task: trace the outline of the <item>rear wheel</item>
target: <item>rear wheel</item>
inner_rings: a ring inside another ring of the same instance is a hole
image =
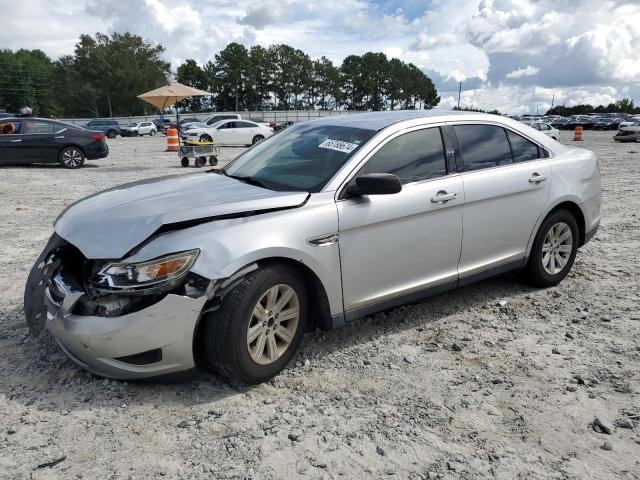
[[[117,134],[118,133],[114,130],[109,130],[107,133],[107,137],[111,139],[116,138]]]
[[[534,285],[540,287],[548,287],[556,285],[567,275],[573,264],[577,252],[579,239],[579,229],[575,218],[572,213],[567,210],[561,209],[553,212],[544,220],[539,229],[533,244],[530,256],[525,272],[528,280]]]
[[[194,163],[197,168],[201,168],[206,162],[206,157],[198,157],[196,158]]]
[[[202,142],[212,142],[212,140],[211,136],[207,134],[202,134],[204,135],[201,135],[199,140]]]
[[[72,169],[76,169],[82,167],[84,163],[85,159],[84,153],[79,148],[75,147],[65,147],[60,151],[59,156],[59,162],[66,168]]]
[[[250,274],[224,298],[221,307],[204,318],[205,323],[202,331],[205,356],[212,367],[229,379],[248,384],[257,384],[268,380],[279,373],[294,355],[300,343],[306,325],[308,308],[306,287],[303,279],[296,271],[284,266],[274,265],[259,270]]]
[[[149,134],[151,136],[155,136],[156,134],[156,130],[154,130],[152,129]]]
[[[253,137],[252,141],[252,145],[257,143],[261,141],[265,138],[263,135],[257,135]]]
[[[182,157],[181,159],[181,163],[182,167],[187,167],[189,164],[189,158],[187,157]]]

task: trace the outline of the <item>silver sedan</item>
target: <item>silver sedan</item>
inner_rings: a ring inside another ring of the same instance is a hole
[[[34,335],[46,327],[67,354],[83,368],[104,376],[122,379],[153,377],[207,365],[232,379],[251,384],[262,382],[276,375],[291,360],[305,332],[313,328],[331,329],[361,317],[509,271],[521,270],[525,279],[537,287],[551,287],[567,276],[579,248],[595,234],[600,221],[601,187],[597,159],[591,151],[561,145],[537,130],[505,117],[472,113],[448,114],[413,111],[399,111],[324,118],[297,124],[255,145],[222,170],[144,181],[113,188],[87,198],[67,208],[54,223],[55,232],[30,273],[25,292],[25,314]]]

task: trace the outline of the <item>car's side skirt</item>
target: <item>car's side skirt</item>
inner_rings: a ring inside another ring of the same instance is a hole
[[[387,310],[409,303],[419,301],[432,296],[488,278],[523,268],[527,262],[527,257],[513,261],[479,272],[463,277],[458,280],[451,281],[397,297],[383,301],[367,305],[348,311],[344,315],[340,314],[332,316],[333,324],[333,328],[338,328],[356,319],[382,311]]]

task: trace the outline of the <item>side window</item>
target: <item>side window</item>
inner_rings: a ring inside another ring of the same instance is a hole
[[[436,127],[414,131],[397,137],[390,141],[374,154],[357,175],[363,175],[369,173],[389,173],[398,176],[403,184],[446,175],[446,165],[444,149],[440,128]]]
[[[236,128],[253,128],[258,126],[250,122],[244,121],[239,121],[234,123],[236,123]]]
[[[512,163],[512,159],[510,147],[504,129],[500,127],[489,125],[456,125],[454,128],[459,144],[463,159],[464,171],[470,171],[508,164]]]
[[[507,134],[513,155],[514,162],[519,162],[538,159],[541,156],[536,145],[516,133],[507,130]]]
[[[52,123],[36,120],[25,120],[23,124],[22,132],[20,133],[27,134],[48,134],[53,133]]]

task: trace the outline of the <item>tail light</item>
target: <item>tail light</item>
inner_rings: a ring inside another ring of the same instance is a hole
[[[104,141],[106,137],[105,136],[104,134],[100,133],[93,133],[92,132],[91,137],[96,140]]]

